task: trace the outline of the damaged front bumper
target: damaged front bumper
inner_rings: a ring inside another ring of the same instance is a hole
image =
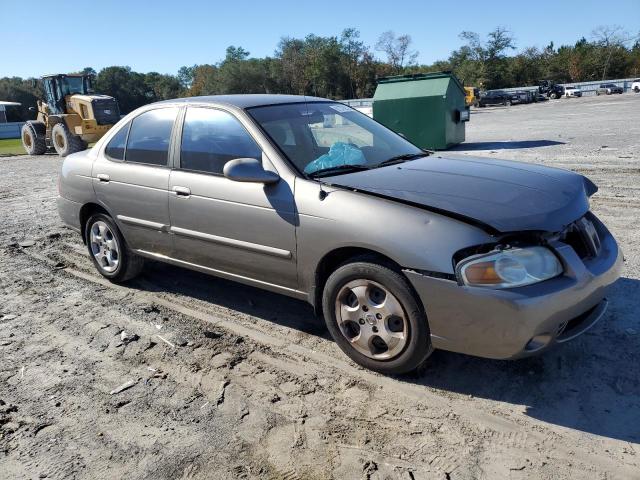
[[[596,323],[605,313],[607,305],[605,297],[607,289],[620,275],[623,259],[622,253],[610,232],[598,220],[597,225],[602,246],[597,258],[581,259],[570,245],[557,241],[551,245],[563,263],[564,272],[562,276],[533,285],[510,289],[497,289],[462,286],[454,281],[430,276],[411,270],[404,271],[423,302],[429,324],[433,347],[492,359],[513,359],[538,353],[556,344],[570,340],[583,333]]]

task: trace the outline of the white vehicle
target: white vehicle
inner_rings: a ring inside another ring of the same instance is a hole
[[[579,87],[570,86],[566,86],[568,87],[565,87],[565,91],[564,96],[568,98],[569,97],[580,97],[582,96],[582,92]]]
[[[632,82],[631,89],[632,90],[636,93],[640,93],[640,79],[637,79]]]

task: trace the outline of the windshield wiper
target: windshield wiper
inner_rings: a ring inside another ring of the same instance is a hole
[[[376,165],[375,168],[401,163],[418,158],[430,155],[432,153],[424,151],[426,152],[408,154],[398,155],[390,158]]]
[[[308,173],[308,177],[313,178],[321,176],[329,175],[336,172],[340,172],[349,173],[349,171],[357,171],[368,170],[372,167],[361,165],[356,165],[344,164],[336,166],[329,167],[315,171],[309,174]]]

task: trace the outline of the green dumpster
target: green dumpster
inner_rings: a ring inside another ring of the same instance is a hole
[[[456,76],[448,72],[393,76],[379,79],[373,99],[373,118],[393,130],[403,135],[413,143],[421,148],[439,150],[451,147],[465,141],[465,124],[469,119],[469,109],[465,104],[465,90]]]

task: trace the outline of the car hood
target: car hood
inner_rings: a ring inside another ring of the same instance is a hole
[[[589,208],[588,197],[597,191],[597,187],[585,177],[569,171],[537,165],[517,162],[480,158],[433,155],[401,164],[352,173],[327,177],[322,180],[328,183],[400,201],[469,221],[499,232],[527,231],[531,230],[557,232],[586,213]]]

